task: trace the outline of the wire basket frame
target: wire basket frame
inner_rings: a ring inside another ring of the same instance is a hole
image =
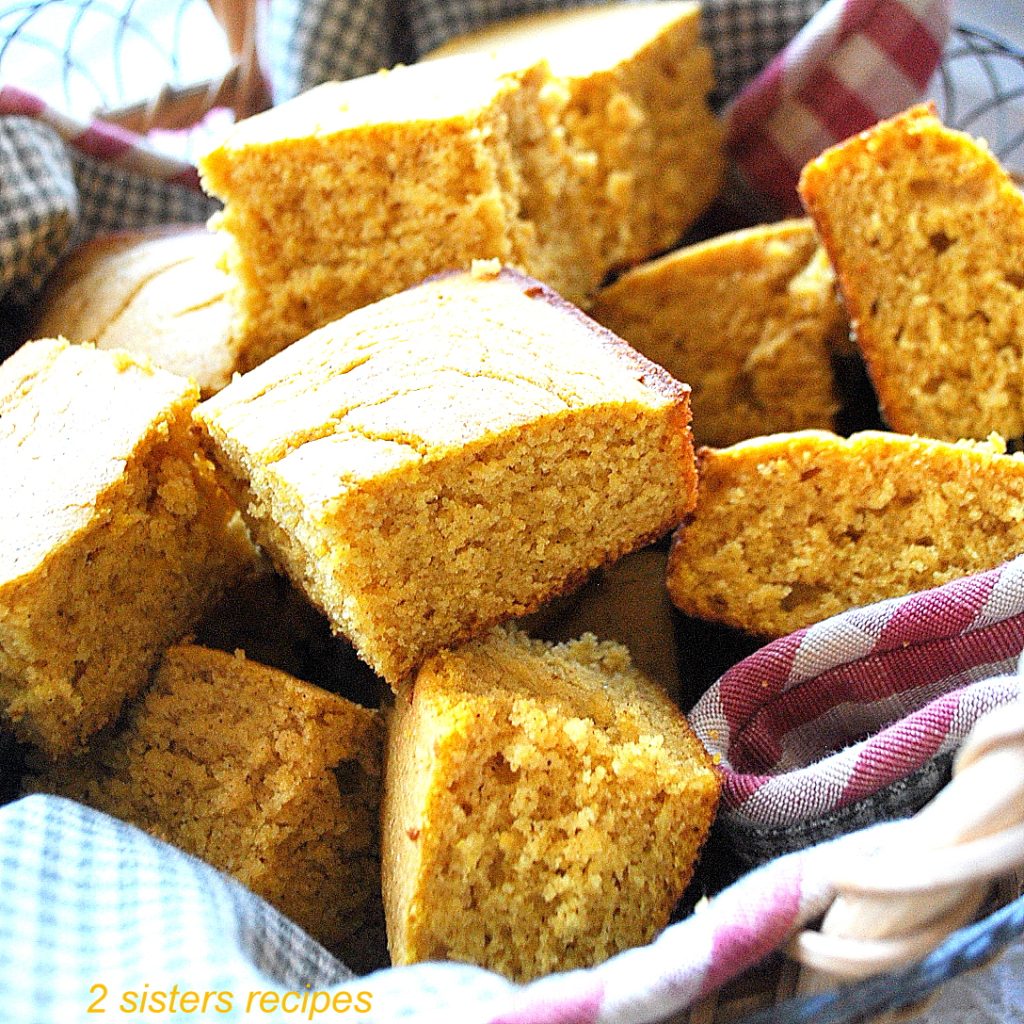
[[[222,107],[238,119],[268,107],[271,97],[259,66],[257,47],[263,3],[254,0],[32,0],[0,5],[0,78],[24,86],[64,113],[83,121],[97,116],[136,133],[189,130],[201,122],[211,110]],[[190,155],[187,138],[179,155]]]
[[[932,89],[944,123],[987,139],[995,155],[1013,172],[1024,173],[1024,51],[1003,37],[976,25],[958,24],[953,30]]]

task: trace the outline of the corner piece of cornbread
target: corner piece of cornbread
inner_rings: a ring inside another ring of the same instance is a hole
[[[770,224],[727,234],[674,252],[629,271],[597,294],[589,310],[593,317],[693,388],[694,434],[699,443],[724,446],[752,436],[813,427],[833,428],[838,404],[831,361],[833,352],[848,333],[848,324],[831,268],[809,219]]]
[[[669,562],[668,585],[673,602],[685,613],[720,622],[766,637],[780,636],[853,607],[937,586],[955,578],[993,567],[1024,552],[1024,457],[1007,455],[1001,440],[953,443],[879,432],[863,432],[846,439],[818,430],[753,439],[723,450],[701,449],[698,456],[700,483],[697,506],[676,532]]]
[[[950,440],[983,437],[993,430],[1008,438],[1024,435],[1024,225],[1024,197],[983,141],[942,125],[932,106],[921,104],[830,149],[804,168],[799,188],[805,206],[814,219],[833,264],[886,421],[896,430]]]
[[[518,71],[546,59],[562,101],[555,118],[573,148],[580,154],[578,199],[589,211],[589,220],[598,230],[598,245],[606,269],[632,264],[674,244],[720,190],[724,168],[721,126],[708,107],[707,96],[714,86],[711,50],[699,42],[700,4],[686,0],[653,2],[613,3],[528,14],[499,22],[453,39],[429,55],[428,59],[470,54],[492,56],[503,70]]]
[[[527,252],[536,242],[534,226],[519,214],[520,172],[513,151],[515,133],[541,138],[544,132],[538,94],[543,75],[533,70],[519,80],[498,77],[484,60],[464,59],[395,69],[344,82],[329,82],[232,127],[221,144],[198,160],[204,188],[225,202],[225,209],[210,222],[228,233],[228,268],[234,279],[235,332],[266,358],[297,339],[347,313],[415,283],[434,272],[489,257],[529,266]],[[525,91],[531,92],[532,125],[518,115]],[[569,282],[555,275],[551,285],[564,290]]]
[[[550,972],[594,965],[627,948],[648,942],[663,928],[688,882],[716,809],[720,782],[707,754],[680,711],[661,690],[632,667],[627,649],[589,636],[556,646],[533,640],[515,629],[498,628],[485,638],[432,657],[396,698],[389,725],[382,824],[382,878],[389,945],[395,965],[440,958],[474,963],[522,981]]]
[[[689,422],[688,389],[543,286],[516,272],[477,267],[475,271],[444,276],[360,310],[306,337],[197,408],[197,418],[208,434],[210,451],[233,485],[257,541],[393,687],[428,655],[505,619],[528,613],[599,566],[665,533],[691,508],[696,486]]]
[[[40,312],[34,331],[40,337],[64,337],[73,342],[92,344],[101,349],[121,349],[151,360],[162,369],[195,379],[204,395],[213,394],[228,382],[234,372],[252,368],[246,354],[239,350],[231,334],[232,309],[227,298],[229,278],[218,266],[225,245],[222,237],[197,225],[164,226],[97,236],[73,251],[50,279],[40,301]]]
[[[282,911],[334,952],[355,959],[366,931],[380,930],[379,813],[383,733],[379,714],[276,670],[228,653],[187,645],[169,648],[155,674],[153,684],[113,730],[98,736],[88,754],[56,765],[30,782],[30,789],[66,796],[122,819],[228,873]]]
[[[199,396],[195,383],[155,369],[123,352],[105,352],[55,339],[28,343],[0,366],[0,700],[0,710],[21,736],[54,757],[68,753],[116,716],[124,700],[141,689],[162,649],[191,629],[224,587],[234,582],[253,557],[233,504],[214,479],[213,467],[201,452],[190,416]]]

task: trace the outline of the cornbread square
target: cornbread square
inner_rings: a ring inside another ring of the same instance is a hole
[[[233,504],[214,479],[213,467],[201,453],[190,417],[199,395],[194,383],[153,368],[123,352],[103,352],[57,339],[29,342],[0,366],[0,575],[0,710],[21,736],[54,757],[68,753],[116,716],[124,700],[140,690],[163,648],[187,632],[224,589],[251,563],[252,551]]]
[[[579,295],[598,284],[603,269],[559,255],[576,234],[587,235],[580,214],[571,219],[560,198],[571,157],[564,142],[548,133],[541,91],[548,77],[541,66],[517,75],[500,76],[490,60],[467,57],[396,69],[344,82],[327,83],[233,127],[221,144],[198,161],[205,189],[225,201],[225,210],[210,222],[229,234],[227,267],[234,278],[235,333],[265,356],[349,312],[420,281],[433,272],[469,265],[473,258],[495,258],[527,268],[566,294]]]
[[[357,957],[368,930],[381,926],[378,823],[383,734],[379,714],[236,654],[183,645],[168,649],[148,690],[113,731],[98,737],[87,755],[59,764],[32,782],[32,788],[74,799],[128,822],[234,876],[338,954]]]
[[[226,296],[229,280],[218,265],[223,256],[223,241],[218,235],[193,225],[176,225],[99,236],[76,249],[50,279],[41,300],[35,332],[38,337],[65,337],[74,342],[92,344],[101,349],[121,349],[150,359],[160,368],[195,379],[205,396],[217,392],[233,375],[254,365],[238,347],[229,330],[233,312]]]
[[[523,981],[551,971],[594,965],[627,948],[648,942],[665,924],[688,882],[717,805],[719,781],[706,752],[671,699],[632,667],[626,648],[591,636],[557,646],[531,640],[520,631],[498,628],[487,637],[432,657],[397,697],[389,723],[382,818],[382,876],[389,945],[395,965],[437,958],[471,962]]]
[[[829,150],[804,168],[799,193],[818,229],[836,271],[853,325],[888,424],[895,430],[950,440],[985,437],[991,430],[1010,438],[1024,434],[1024,297],[1024,198],[983,141],[943,126],[931,105],[919,105]]]
[[[534,280],[512,271],[478,267],[475,272],[447,275],[355,312],[295,344],[200,406],[196,415],[208,435],[209,450],[231,483],[259,544],[356,647],[362,657],[394,687],[433,651],[479,633],[500,620],[530,612],[592,571],[668,531],[692,505],[695,483],[686,388]]]
[[[698,442],[722,446],[756,435],[814,427],[833,428],[838,405],[831,358],[849,329],[830,264],[820,246],[810,219],[786,221],[734,232],[674,252],[629,271],[597,294],[590,308],[591,315],[693,388],[694,432]]]
[[[711,52],[699,42],[700,7],[692,2],[615,3],[530,14],[497,23],[452,40],[429,55],[430,59],[465,54],[491,55],[505,71],[516,71],[546,59],[563,101],[555,117],[574,149],[583,155],[578,197],[600,228],[597,242],[607,268],[632,264],[674,244],[720,190],[724,168],[722,129],[706,101],[714,84]]]
[[[669,562],[668,587],[674,603],[685,613],[721,622],[765,637],[780,636],[853,607],[937,586],[955,578],[994,567],[1024,551],[1024,457],[1006,454],[1002,441],[952,443],[879,432],[863,432],[846,439],[818,430],[753,439],[723,450],[703,449],[698,453],[700,484],[697,506],[676,532]]]

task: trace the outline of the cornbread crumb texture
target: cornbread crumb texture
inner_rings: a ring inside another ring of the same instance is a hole
[[[191,414],[199,395],[194,384],[119,352],[103,352],[57,339],[27,343],[0,367],[0,497],[0,709],[19,734],[53,756],[69,752],[115,716],[125,698],[140,690],[161,650],[190,629],[213,599],[251,562],[253,552],[230,499],[214,480],[212,464],[200,453]]]
[[[951,443],[879,432],[862,432],[846,440],[824,432],[809,431],[752,440],[723,450],[703,449],[699,455],[700,483],[697,507],[675,534],[667,583],[675,604],[686,613],[719,621],[764,636],[779,636],[855,606],[930,588],[967,574],[991,568],[1024,551],[1024,458],[1007,455],[1001,440]]]
[[[499,628],[480,640],[433,656],[397,697],[390,721],[382,819],[382,871],[389,944],[394,964],[444,958],[478,964],[517,980],[601,962],[621,950],[649,941],[664,925],[689,880],[718,802],[718,780],[706,753],[671,700],[632,667],[626,648],[588,636],[556,647],[532,640],[517,630]]]
[[[594,317],[693,388],[694,436],[704,444],[725,445],[756,435],[813,427],[833,428],[838,403],[831,362],[832,353],[849,330],[831,268],[809,220],[793,220],[735,232],[672,253],[630,271],[598,293],[590,310]]]
[[[677,657],[672,605],[665,587],[667,552],[658,547],[649,547],[629,555],[600,570],[579,590],[556,603],[557,607],[547,606],[518,623],[525,632],[542,639],[565,642],[586,632],[627,645],[638,670],[661,686],[676,701],[681,695],[680,672]]]
[[[231,480],[259,544],[352,642],[366,661],[394,686],[431,652],[480,632],[500,620],[529,612],[597,567],[666,532],[692,504],[695,482],[688,424],[687,389],[535,281],[506,270],[496,278],[449,274],[352,314],[305,339],[231,385],[197,410],[215,458]]]
[[[415,283],[432,273],[490,258],[518,266],[578,302],[594,290],[611,267],[674,242],[717,192],[722,176],[721,129],[703,100],[712,83],[709,54],[696,44],[695,12],[688,7],[662,20],[657,35],[644,46],[630,38],[613,67],[601,54],[591,74],[565,78],[551,72],[542,52],[511,70],[491,56],[463,55],[322,86],[236,126],[219,146],[199,160],[205,188],[227,203],[216,223],[229,234],[236,334],[266,355],[342,315]]]
[[[358,957],[367,929],[380,928],[378,816],[383,732],[378,714],[242,657],[193,646],[176,646],[167,651],[150,688],[113,731],[99,736],[88,754],[52,767],[31,786],[74,799],[124,820],[226,871],[286,914],[334,952]]]
[[[451,40],[428,56],[428,60],[467,54],[490,55],[502,70],[515,73],[544,59],[549,67],[562,98],[555,117],[579,155],[578,201],[587,208],[591,228],[600,227],[597,245],[608,267],[628,265],[672,245],[718,191],[722,176],[721,129],[707,107],[706,96],[713,85],[712,53],[699,43],[699,4],[688,2],[616,3],[531,14],[496,23]]]
[[[93,344],[100,349],[119,349],[152,359],[154,364],[173,373],[194,378],[205,395],[224,387],[234,371],[247,369],[250,365],[230,334],[231,308],[226,296],[229,280],[218,264],[225,246],[221,238],[201,227],[180,224],[97,237],[76,249],[51,278],[41,299],[36,334],[42,337],[65,337],[74,342]]]
[[[1024,246],[1024,198],[982,141],[943,126],[931,106],[917,106],[829,150],[805,167],[799,188],[806,207],[813,217],[836,270],[856,333],[888,423],[897,430],[951,440],[963,437],[983,437],[993,430],[1011,438],[1024,434],[1024,274],[1019,256]]]

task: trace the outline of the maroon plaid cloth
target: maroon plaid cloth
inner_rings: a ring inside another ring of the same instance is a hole
[[[749,185],[788,212],[800,211],[795,187],[802,166],[830,146],[911,105],[922,94],[938,64],[949,29],[951,0],[832,0],[735,100],[729,115],[727,146]]]
[[[957,580],[936,589],[853,610],[773,642],[732,668],[704,696],[689,716],[697,732],[720,761],[724,772],[722,815],[738,852],[753,863],[880,820],[912,814],[945,783],[952,755],[980,714],[1015,697],[1020,687],[998,676],[1011,670],[1024,648],[1024,560],[1023,556],[989,572]]]

